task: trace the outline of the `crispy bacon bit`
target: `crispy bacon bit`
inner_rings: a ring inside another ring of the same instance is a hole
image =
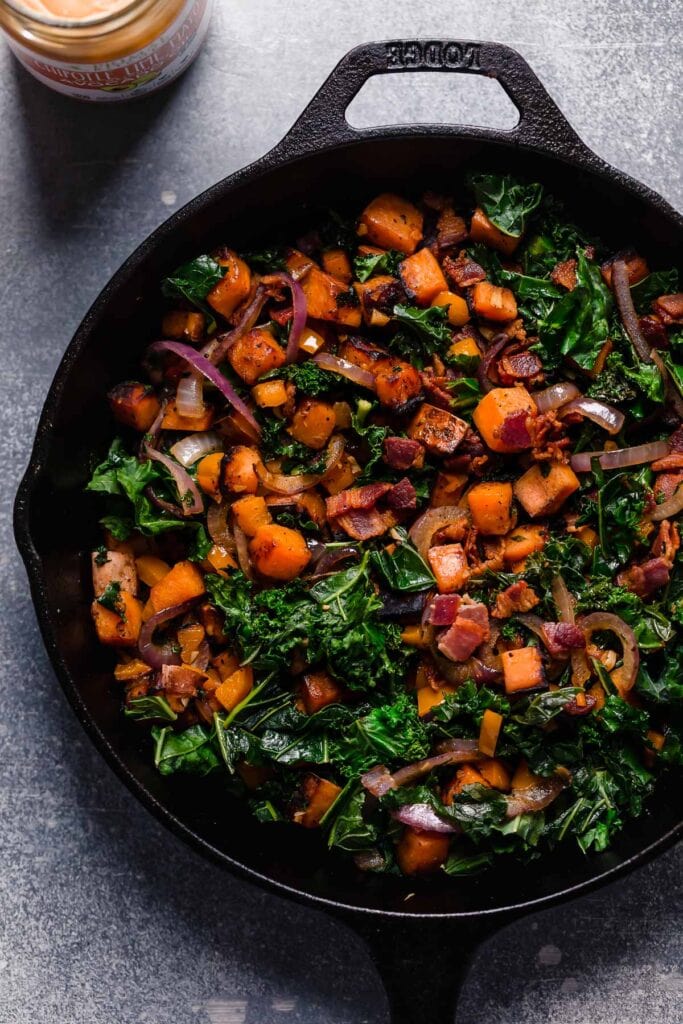
[[[678,324],[683,322],[683,292],[674,294],[659,296],[653,303],[653,311],[660,317],[664,324],[668,325],[673,324]]]
[[[393,313],[393,309],[396,304],[404,303],[407,299],[405,291],[401,282],[398,279],[393,282],[387,282],[365,292],[363,302],[367,310],[375,309],[389,317]]]
[[[540,377],[543,370],[541,360],[533,353],[526,351],[503,356],[498,362],[497,371],[502,384],[511,385],[518,381],[528,382]]]
[[[466,595],[458,612],[458,618],[475,622],[481,627],[484,632],[484,641],[490,639],[490,628],[488,608],[483,603],[471,601]]]
[[[386,495],[386,502],[387,506],[395,511],[405,511],[417,508],[417,497],[415,489],[411,481],[406,477],[390,488]]]
[[[591,712],[597,703],[597,698],[587,693],[583,693],[575,696],[564,706],[563,711],[564,713],[573,717],[577,717],[586,715]]]
[[[439,250],[444,250],[461,243],[467,238],[468,232],[465,220],[454,212],[452,205],[446,204],[441,209],[437,222],[437,245]]]
[[[378,500],[391,490],[392,485],[388,483],[374,483],[357,488],[348,488],[326,499],[326,508],[328,519],[334,519],[353,510],[368,510],[375,506]]]
[[[414,466],[424,449],[419,441],[409,438],[390,436],[385,439],[383,445],[383,461],[393,469],[402,470],[407,470]]]
[[[508,450],[521,450],[531,446],[531,437],[529,429],[529,422],[531,418],[526,410],[522,410],[506,417],[501,426],[500,431],[500,441],[506,445]]]
[[[463,252],[455,260],[448,255],[443,261],[443,270],[452,283],[459,288],[465,288],[485,280],[486,272],[481,266],[472,260]]]
[[[657,536],[652,546],[651,553],[654,558],[663,557],[670,567],[673,566],[676,554],[680,546],[680,537],[677,523],[667,520],[663,520],[660,524]]]
[[[585,637],[581,629],[574,624],[566,622],[544,622],[542,628],[544,640],[549,653],[553,658],[566,657],[575,649],[585,649],[586,645]]]
[[[343,530],[347,535],[356,540],[362,541],[380,536],[393,526],[397,525],[398,520],[390,510],[381,511],[375,508],[363,510],[354,510],[338,516],[334,524]]]
[[[455,594],[438,594],[433,599],[427,609],[426,618],[426,623],[436,626],[450,626],[454,621],[461,603],[461,599],[459,595]]]
[[[652,463],[651,467],[654,472],[658,472],[683,469],[683,452],[669,453],[669,455]]]
[[[451,406],[452,396],[445,388],[451,378],[443,376],[436,376],[430,367],[421,373],[421,378],[423,387],[430,402],[434,405],[445,410],[449,410]]]
[[[678,453],[683,452],[683,424],[674,431],[669,439],[670,448],[672,453]]]
[[[566,432],[569,421],[559,420],[555,411],[551,411],[539,415],[531,421],[530,425],[533,433],[533,443],[532,458],[536,461],[556,461],[564,463],[569,462],[569,454],[567,450],[572,443]]]
[[[491,615],[495,618],[504,619],[519,613],[528,612],[541,601],[533,589],[524,581],[520,581],[513,584],[497,595],[495,608]]]
[[[199,683],[206,678],[203,674],[194,669],[184,665],[163,665],[160,671],[159,682],[159,688],[169,694],[192,697],[197,696]]]
[[[641,598],[646,599],[668,584],[670,567],[667,561],[662,557],[655,557],[639,565],[635,565],[617,575],[617,584],[627,588]]]
[[[553,283],[570,291],[576,287],[577,279],[576,271],[577,269],[577,259],[570,259],[559,263],[554,268],[550,276]]]
[[[675,493],[679,486],[683,485],[683,463],[681,470],[672,472],[664,472],[657,476],[654,486],[654,497],[662,501],[668,501]],[[680,455],[675,458],[681,458]]]
[[[450,629],[441,638],[438,643],[439,650],[446,657],[455,662],[465,662],[486,639],[486,633],[484,629],[478,622],[464,617],[459,613]]]

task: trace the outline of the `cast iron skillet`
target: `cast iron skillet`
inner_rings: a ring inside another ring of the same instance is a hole
[[[627,827],[609,852],[585,857],[572,847],[524,868],[506,865],[478,878],[409,880],[363,874],[329,856],[319,836],[286,826],[258,826],[240,804],[227,802],[218,780],[164,779],[152,768],[148,736],[122,718],[110,680],[111,656],[96,643],[90,620],[89,548],[97,537],[97,510],[82,490],[94,454],[104,453],[114,430],[103,397],[108,387],[138,372],[141,349],[159,327],[159,279],[183,260],[221,241],[251,249],[280,229],[301,230],[304,206],[344,201],[354,208],[381,189],[450,188],[464,165],[501,168],[542,181],[566,199],[574,215],[616,244],[632,242],[659,265],[680,263],[683,219],[658,195],[605,164],[583,144],[523,59],[513,50],[498,43],[407,41],[361,45],[344,57],[283,141],[256,163],[222,181],[179,211],[138,248],[105,288],[84,319],[62,361],[41,416],[31,460],[15,501],[15,535],[25,562],[45,644],[59,678],[77,716],[115,772],[160,820],[200,851],[242,877],[342,918],[365,937],[384,979],[395,1024],[445,1024],[453,1019],[456,997],[470,953],[487,934],[520,915],[585,892],[622,874],[668,847],[681,832],[681,788],[661,786],[642,818]],[[411,70],[450,71],[496,77],[521,113],[513,131],[430,125],[353,130],[345,120],[345,108],[372,75]]]

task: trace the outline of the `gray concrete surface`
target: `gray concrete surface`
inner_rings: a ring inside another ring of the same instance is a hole
[[[359,1024],[387,1019],[382,990],[357,938],[312,910],[293,906],[232,879],[182,846],[142,810],[90,747],[60,693],[43,651],[10,527],[10,506],[49,381],[74,328],[101,287],[132,248],[171,211],[220,177],[262,153],[282,135],[338,58],[359,40],[401,36],[457,36],[508,41],[527,57],[586,141],[605,157],[683,206],[680,141],[680,6],[671,0],[498,0],[494,2],[367,0],[357,6],[333,1],[220,0],[206,49],[183,81],[163,95],[126,108],[94,110],[74,105],[31,82],[0,47],[0,192],[1,298],[0,455],[4,484],[0,492],[1,683],[3,715],[0,721],[0,1023],[9,1024]],[[620,883],[571,905],[527,918],[494,937],[478,954],[460,1003],[461,1024],[678,1024],[683,1018],[680,925],[680,854],[673,852]],[[354,122],[448,118],[505,121],[506,105],[494,99],[496,85],[437,77],[430,80],[382,79],[353,105]]]

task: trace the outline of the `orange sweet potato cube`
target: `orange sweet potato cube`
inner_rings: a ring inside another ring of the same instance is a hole
[[[440,593],[452,593],[462,588],[466,583],[469,577],[469,572],[466,555],[461,544],[454,543],[431,547],[428,551],[428,560],[437,582],[437,586]]]
[[[470,237],[475,242],[480,242],[508,256],[512,255],[520,242],[520,238],[508,235],[495,226],[481,208],[476,208],[472,217],[470,228]]]
[[[516,481],[513,488],[515,496],[530,517],[548,516],[557,512],[568,498],[580,487],[580,482],[570,466],[559,462],[552,462],[542,464],[536,463]]]
[[[358,234],[374,244],[384,249],[392,249],[409,254],[413,253],[422,239],[423,231],[423,217],[419,210],[411,203],[401,197],[388,193],[383,193],[372,200],[366,207],[360,217]]]
[[[160,405],[152,387],[135,381],[129,381],[121,384],[112,389],[108,395],[109,404],[116,419],[124,425],[144,433],[149,429],[159,413]]]
[[[214,692],[215,697],[226,711],[230,712],[248,695],[253,686],[253,671],[251,666],[245,666],[239,668],[221,682]]]
[[[269,327],[257,327],[249,331],[233,344],[228,353],[228,360],[236,373],[249,385],[253,385],[264,374],[283,365],[285,361],[285,352],[275,339]]]
[[[308,272],[300,282],[306,298],[308,316],[314,319],[329,321],[352,327],[359,327],[361,323],[361,308],[354,291],[348,289],[343,282],[314,266]]]
[[[91,610],[99,641],[105,645],[117,647],[133,647],[137,645],[142,623],[142,603],[131,594],[126,591],[121,590],[119,596],[119,603],[121,614],[106,608],[96,600],[92,603]]]
[[[447,291],[447,283],[440,266],[430,249],[424,248],[405,259],[400,265],[399,270],[400,277],[405,290],[409,297],[419,305],[427,306],[438,293]]]
[[[299,799],[304,806],[294,812],[293,819],[296,823],[308,828],[314,828],[318,826],[323,816],[335,801],[341,792],[341,788],[330,781],[309,773],[303,780],[299,793]]]
[[[216,284],[209,292],[206,297],[208,304],[228,320],[237,307],[248,297],[251,286],[251,273],[248,265],[234,253],[225,249],[217,258],[217,262],[225,269],[225,273],[221,281]]]
[[[507,388],[494,388],[483,397],[473,411],[473,420],[476,427],[485,443],[491,450],[502,453],[513,453],[532,448],[532,439],[528,429],[528,419],[535,416],[537,412],[536,405],[528,392],[523,387],[509,387]]]
[[[545,678],[540,649],[532,646],[519,649],[506,651],[501,654],[505,689],[507,693],[514,693],[521,690],[532,689],[545,685]]]

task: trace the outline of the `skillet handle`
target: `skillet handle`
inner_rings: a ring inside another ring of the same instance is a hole
[[[480,943],[501,924],[463,918],[456,922],[436,918],[402,917],[392,919],[389,924],[355,916],[343,918],[366,942],[385,989],[389,1004],[391,1024],[453,1024],[456,1018],[456,1007],[460,990],[466,978],[470,961]]]
[[[529,65],[516,50],[500,43],[459,40],[397,40],[362,44],[349,51],[340,61],[287,134],[274,150],[282,157],[292,158],[317,149],[353,142],[387,132],[385,128],[354,129],[345,119],[346,110],[363,85],[374,75],[413,72],[445,72],[480,75],[496,79],[519,111],[520,120],[512,130],[442,125],[429,127],[433,132],[486,139],[501,139],[530,148],[547,149],[551,145],[553,152],[567,156],[590,152],[561,112]],[[418,126],[408,126],[401,129],[407,133],[419,131]]]

